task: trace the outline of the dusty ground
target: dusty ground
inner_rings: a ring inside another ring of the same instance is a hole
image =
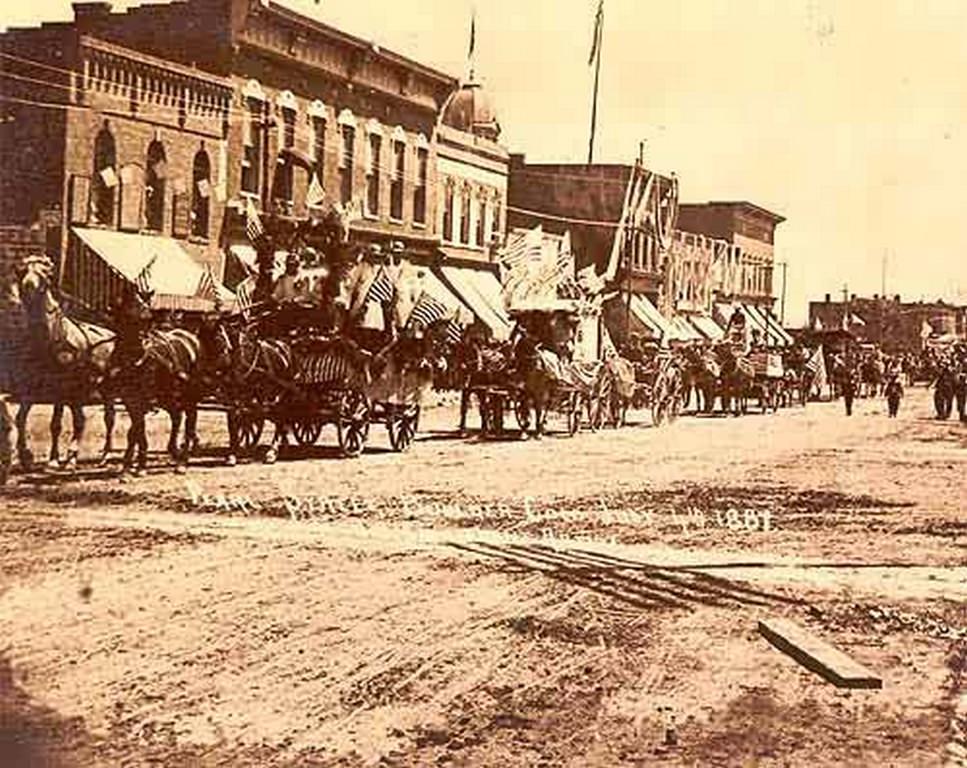
[[[358,461],[337,460],[328,447],[291,452],[273,467],[250,462],[228,470],[210,448],[180,477],[156,454],[149,476],[127,483],[89,463],[73,478],[56,471],[15,476],[0,498],[0,766],[212,766],[443,765],[935,766],[967,763],[967,708],[958,712],[967,660],[967,426],[932,421],[926,391],[915,389],[895,422],[886,418],[883,402],[863,401],[848,420],[837,403],[744,418],[686,418],[662,430],[640,426],[539,442],[455,440],[451,409],[428,413],[423,436],[406,457],[389,454],[381,427],[373,430],[371,450]],[[757,620],[770,615],[789,615],[882,675],[883,691],[843,692],[801,668],[758,636]],[[201,430],[213,447],[223,442],[220,417],[208,415]],[[31,427],[42,439],[45,414],[38,412]],[[99,435],[93,428],[85,452],[93,456]],[[166,422],[154,425],[159,448]]]

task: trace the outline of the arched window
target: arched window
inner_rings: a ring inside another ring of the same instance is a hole
[[[191,235],[198,237],[209,237],[210,204],[211,189],[210,182],[210,163],[206,150],[202,149],[196,153],[193,164],[192,211]]]
[[[119,181],[116,168],[116,147],[114,138],[106,122],[104,127],[100,130],[95,140],[94,155],[92,212],[97,223],[104,225],[113,226],[115,218],[116,193]]]
[[[148,230],[159,232],[163,231],[164,223],[166,185],[165,181],[167,174],[165,149],[160,141],[154,139],[148,147],[145,177],[146,181],[145,192],[145,223]]]

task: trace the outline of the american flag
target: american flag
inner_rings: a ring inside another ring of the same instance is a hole
[[[198,286],[196,290],[196,297],[207,299],[214,301],[218,298],[218,294],[216,284],[210,266],[207,264],[200,278]]]
[[[804,365],[805,369],[811,373],[813,378],[813,387],[821,392],[827,385],[827,379],[828,379],[824,355],[822,346],[819,346]]]
[[[420,296],[410,315],[407,325],[416,329],[426,328],[448,316],[451,312],[443,302],[424,291]]]
[[[394,291],[393,283],[385,268],[380,268],[380,272],[368,290],[366,300],[368,302],[374,301],[380,304],[387,304],[393,299]]]
[[[236,299],[238,308],[242,313],[246,313],[252,305],[253,301],[253,293],[255,285],[255,281],[252,277],[248,277],[239,284],[236,288]]]
[[[251,198],[247,198],[246,205],[246,233],[250,240],[255,243],[265,236],[265,230],[260,218],[259,214]]]
[[[506,246],[499,254],[498,258],[503,267],[513,270],[530,260],[540,257],[542,245],[542,232],[540,227],[533,230],[512,234]]]
[[[153,267],[158,258],[156,253],[142,269],[136,277],[134,282],[139,293],[146,294],[152,292],[151,279]]]
[[[306,199],[306,206],[316,208],[323,207],[326,198],[324,189],[318,178],[318,174],[313,172],[307,192]]]
[[[459,344],[463,338],[463,326],[455,319],[451,319],[447,324],[444,332],[444,336],[448,344],[455,346]]]

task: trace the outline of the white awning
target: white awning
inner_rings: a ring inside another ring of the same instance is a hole
[[[725,334],[724,330],[710,317],[705,315],[693,315],[689,317],[690,322],[699,330],[704,337],[711,341],[717,341],[723,338]]]
[[[697,331],[688,321],[684,316],[677,315],[673,317],[670,322],[673,334],[670,340],[681,341],[699,341],[704,340],[704,336]]]
[[[159,308],[202,310],[211,308],[214,304],[209,300],[197,296],[205,269],[189,255],[176,240],[166,237],[75,227],[72,231],[87,250],[73,251],[71,256],[81,262],[73,266],[77,273],[73,288],[82,299],[98,288],[86,284],[84,264],[92,253],[128,282],[133,282],[146,271],[146,279],[154,292],[153,305]],[[234,300],[234,294],[223,286],[215,276],[216,289],[221,300],[227,302]]]
[[[653,331],[657,337],[663,340],[671,340],[675,335],[671,325],[661,314],[646,296],[639,294],[631,294],[630,308],[637,318]]]
[[[478,318],[492,330],[495,339],[504,340],[510,337],[513,325],[503,306],[502,290],[498,278],[490,271],[468,267],[448,266],[440,267],[443,276]]]
[[[794,340],[791,335],[787,332],[771,314],[765,313],[765,317],[773,336],[777,340],[777,344],[781,346],[789,346],[793,344]]]

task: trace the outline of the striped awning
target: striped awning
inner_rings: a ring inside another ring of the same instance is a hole
[[[689,320],[698,330],[704,337],[710,341],[718,341],[724,337],[725,331],[710,317],[706,315],[691,315]]]
[[[641,294],[632,294],[629,305],[632,313],[647,327],[651,329],[656,338],[664,340],[671,340],[675,334],[671,324],[664,317],[647,297]]]
[[[475,317],[485,324],[492,332],[495,339],[504,340],[509,338],[514,325],[503,306],[502,289],[498,277],[488,270],[469,267],[460,267],[447,265],[439,268],[443,279],[474,313]]]

